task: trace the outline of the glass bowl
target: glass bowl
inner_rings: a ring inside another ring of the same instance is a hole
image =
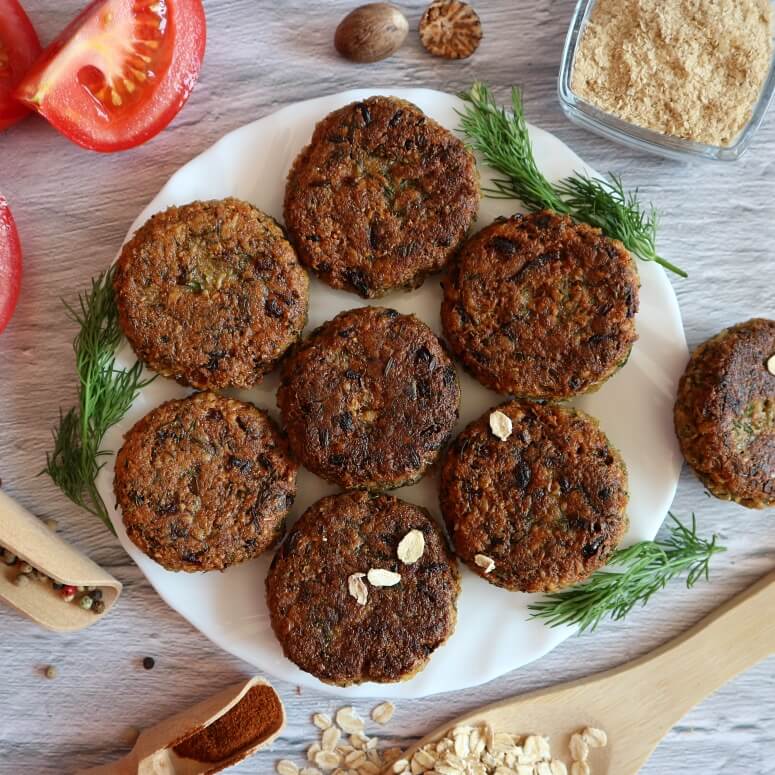
[[[775,92],[775,55],[772,60],[759,97],[748,123],[729,146],[714,146],[688,140],[647,129],[621,119],[584,101],[573,92],[571,85],[572,71],[582,34],[596,0],[579,0],[574,13],[564,47],[558,85],[558,94],[563,111],[570,121],[597,134],[635,149],[682,161],[699,158],[717,161],[735,161],[746,151],[754,135],[761,124]]]

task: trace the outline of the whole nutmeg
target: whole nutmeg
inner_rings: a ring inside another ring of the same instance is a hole
[[[336,30],[334,40],[335,48],[343,57],[359,63],[369,63],[379,61],[392,55],[403,44],[408,32],[408,21],[399,9],[388,3],[371,3],[356,8],[341,21]]]

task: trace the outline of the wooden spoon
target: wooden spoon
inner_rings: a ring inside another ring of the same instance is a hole
[[[436,729],[407,751],[403,758],[410,759],[418,748],[443,738],[453,726],[489,723],[495,730],[520,734],[536,733],[549,736],[554,757],[569,762],[568,746],[571,734],[589,726],[602,729],[608,734],[608,746],[590,750],[589,766],[593,775],[635,775],[648,759],[660,740],[687,711],[737,674],[775,653],[775,575],[774,571],[712,613],[686,632],[651,653],[617,668],[579,680],[513,698],[467,714]]]

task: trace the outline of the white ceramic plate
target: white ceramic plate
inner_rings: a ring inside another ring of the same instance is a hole
[[[327,687],[285,659],[270,627],[264,596],[264,579],[271,559],[267,555],[220,573],[194,574],[168,572],[138,550],[127,538],[112,492],[113,456],[99,476],[98,487],[109,509],[121,543],[165,601],[220,647],[278,678],[328,692],[352,696],[417,697],[481,684],[541,657],[574,632],[570,628],[551,629],[527,618],[527,605],[534,596],[500,590],[464,569],[457,630],[450,640],[434,654],[427,668],[410,682],[390,686],[370,684],[344,690]],[[642,283],[641,310],[636,321],[640,337],[626,366],[595,395],[578,400],[578,405],[600,419],[605,431],[622,453],[630,471],[629,542],[654,538],[673,499],[682,462],[672,428],[672,408],[677,382],[688,355],[677,300],[661,267],[639,261]],[[412,101],[447,128],[454,129],[459,123],[454,109],[462,107],[458,98],[437,91],[397,89],[390,91],[352,91],[295,104],[230,133],[178,171],[138,217],[129,234],[156,211],[195,200],[235,196],[246,200],[281,220],[285,178],[292,161],[311,136],[315,123],[335,108],[376,93],[389,94]],[[538,164],[550,180],[589,168],[561,142],[542,130],[530,128]],[[411,293],[399,293],[378,301],[406,313],[414,313],[440,334],[441,290],[436,276]],[[159,378],[140,395],[123,421],[110,431],[104,447],[117,451],[124,435],[140,417],[162,402],[190,392],[168,379]],[[343,310],[366,304],[353,294],[333,290],[312,279],[309,330]],[[487,390],[460,369],[462,396],[459,430],[504,398]],[[291,517],[334,489],[303,468],[298,476],[298,495]],[[431,477],[395,493],[438,514],[436,477]],[[234,394],[266,409],[277,419],[275,396],[278,380],[273,373],[258,388]],[[516,202],[482,199],[478,225],[488,225],[496,216],[514,213]],[[135,360],[127,344],[118,352],[118,364],[129,367]],[[481,166],[483,184],[487,186],[490,170]]]

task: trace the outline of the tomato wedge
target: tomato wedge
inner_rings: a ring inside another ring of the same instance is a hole
[[[5,328],[15,308],[19,294],[21,279],[21,247],[16,226],[6,199],[0,194],[0,333]]]
[[[24,10],[16,0],[0,0],[0,131],[22,119],[29,111],[12,97],[13,90],[41,52],[41,48],[38,37]]]
[[[154,136],[170,122],[186,101],[197,80],[204,54],[206,31],[205,17],[201,0],[95,0],[76,18],[46,50],[17,88],[16,97],[41,114],[57,129],[77,144],[96,151],[109,152],[135,147]]]

